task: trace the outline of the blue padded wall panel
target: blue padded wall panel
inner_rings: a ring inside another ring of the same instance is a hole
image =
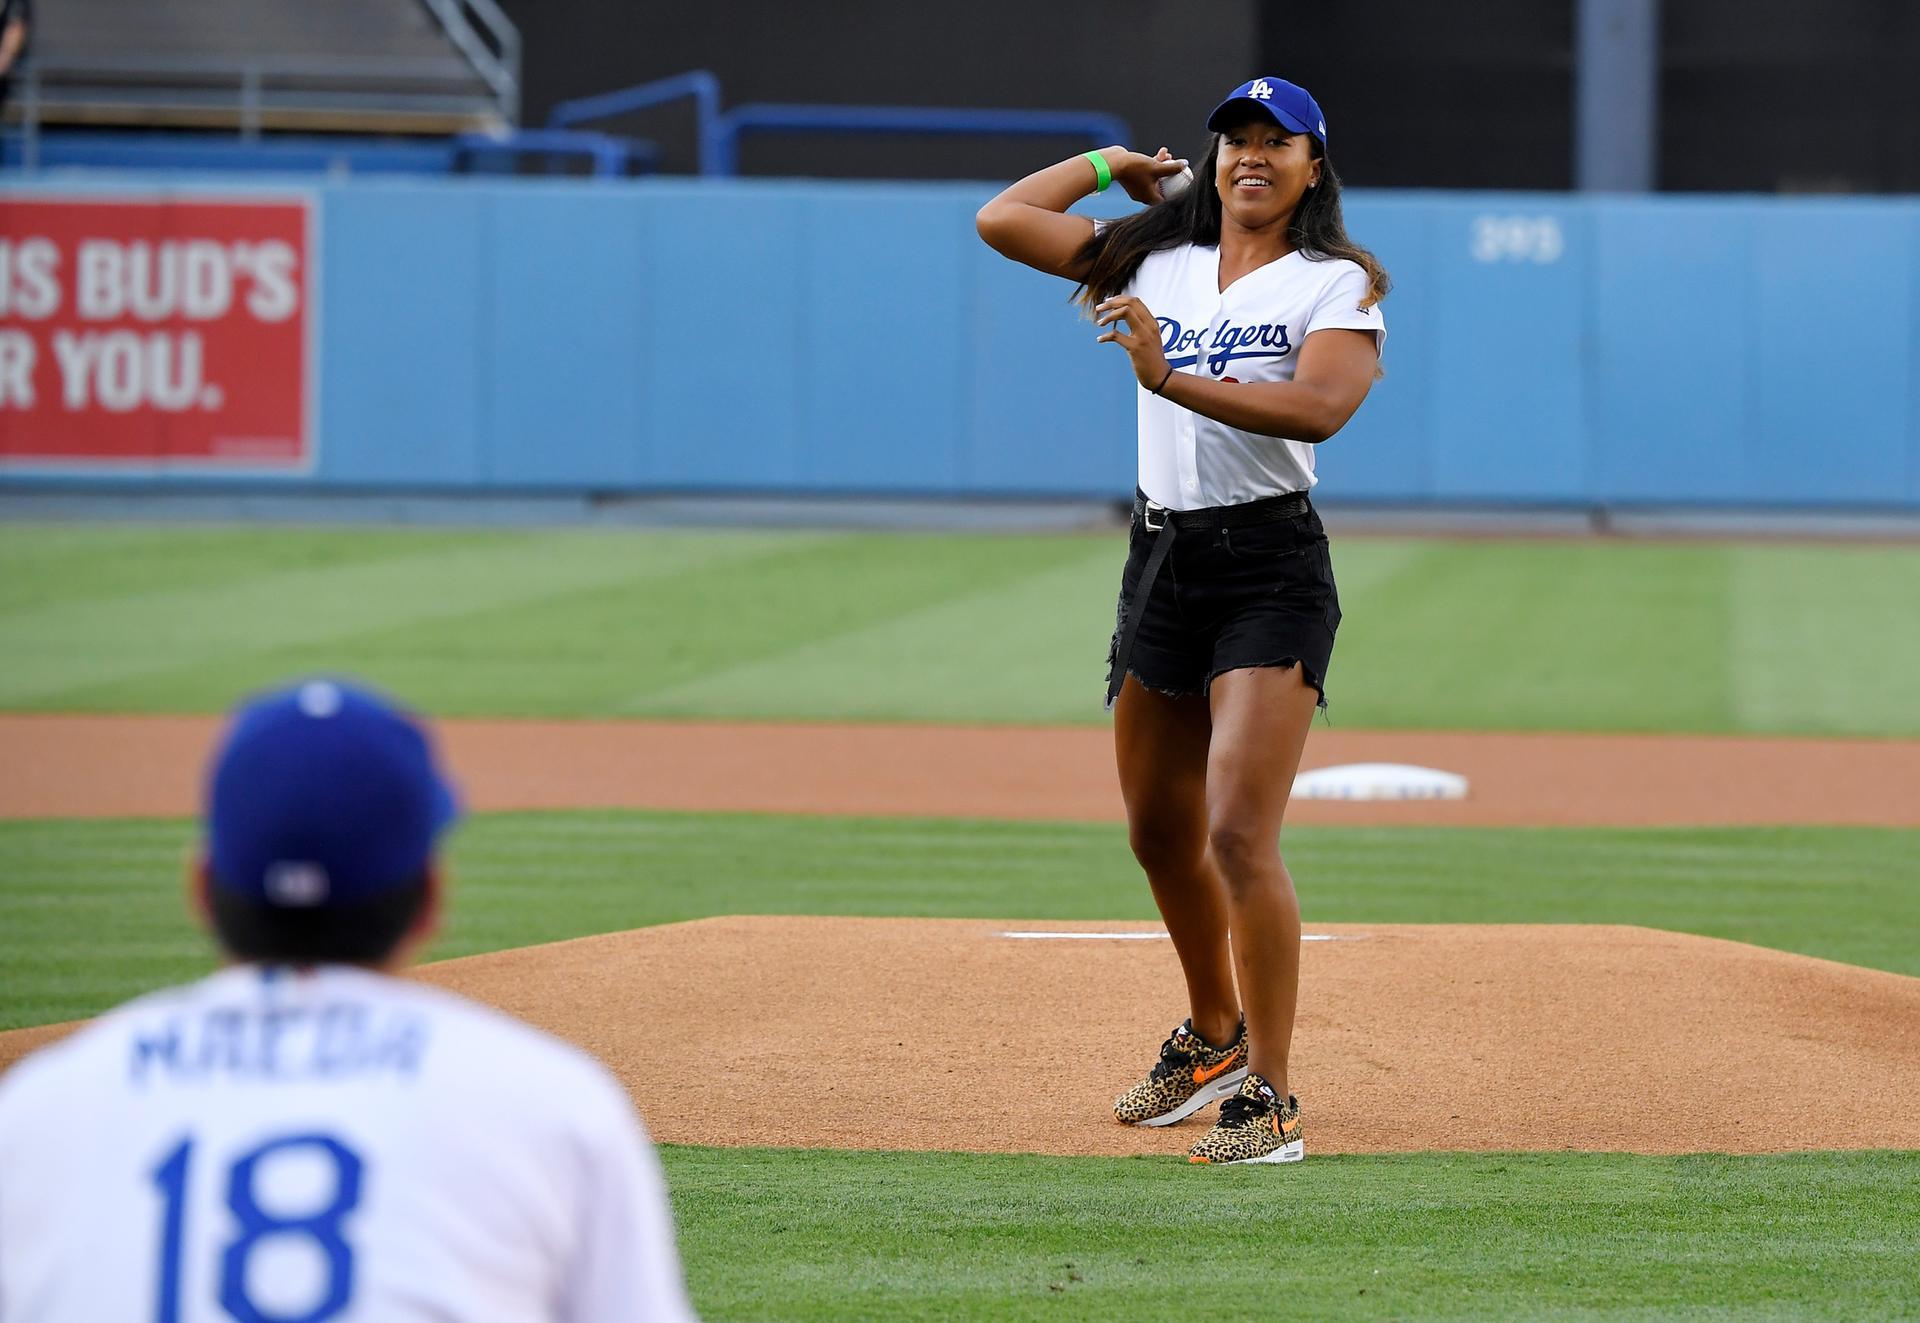
[[[1920,359],[1912,308],[1899,292],[1910,289],[1915,265],[1909,218],[1901,208],[1876,203],[1807,201],[1788,211],[1762,211],[1755,218],[1753,347],[1755,416],[1747,473],[1749,498],[1823,502],[1887,503],[1900,499],[1910,479],[1912,446],[1908,400]]]
[[[483,317],[483,253],[487,251],[486,196],[478,191],[430,185],[332,185],[323,192],[322,251],[321,480],[356,485],[402,484],[461,486],[479,483],[486,470],[482,417],[486,401],[478,331]]]
[[[645,481],[668,488],[791,489],[804,484],[799,375],[803,336],[814,334],[804,302],[802,219],[808,190],[794,186],[752,183],[717,188],[657,186],[641,190],[649,212],[649,312],[639,344],[649,436]]]
[[[1519,195],[1432,202],[1432,309],[1428,350],[1431,366],[1431,493],[1444,499],[1482,501],[1578,501],[1586,491],[1585,322],[1581,314],[1591,240],[1585,211],[1562,197]]]
[[[1362,406],[1341,432],[1317,448],[1318,491],[1331,500],[1411,501],[1428,497],[1433,489],[1429,443],[1432,434],[1433,344],[1430,328],[1434,305],[1430,255],[1431,230],[1425,206],[1415,202],[1380,199],[1356,201],[1346,209],[1349,233],[1384,264],[1394,287],[1381,308],[1387,328],[1383,378],[1376,380]]]
[[[1914,366],[1906,381],[1908,471],[1905,496],[1909,504],[1920,506],[1920,352],[1916,352]],[[1920,256],[1920,224],[1920,207],[1908,208],[1908,251],[1910,256],[1908,290],[1909,330],[1910,342],[1920,351]]]
[[[991,185],[686,180],[586,181],[342,181],[310,186],[318,200],[318,465],[312,477],[6,473],[9,487],[61,482],[285,491],[289,483],[360,489],[799,490],[1120,497],[1134,482],[1135,387],[1126,361],[1069,302],[1070,285],[1007,262],[977,240],[971,217]],[[1349,197],[1348,227],[1393,273],[1385,379],[1319,460],[1325,500],[1793,505],[1920,508],[1920,205],[1905,199],[1649,198],[1362,193]],[[285,193],[284,182],[128,175],[0,184],[0,196]],[[1131,205],[1113,193],[1088,201],[1088,212],[1122,215]]]
[[[1657,200],[1607,200],[1596,204],[1597,260],[1592,293],[1596,338],[1592,376],[1596,499],[1658,504],[1761,499],[1749,469],[1749,439],[1755,426],[1752,386],[1754,315],[1750,274],[1753,255],[1751,204]]]
[[[967,353],[965,240],[972,238],[972,211],[948,197],[917,190],[851,186],[811,196],[798,210],[803,260],[801,295],[804,328],[799,340],[804,482],[808,487],[923,492],[951,491],[961,480],[966,419],[962,401]]]
[[[1097,344],[1098,329],[1070,299],[1070,283],[1017,265],[991,251],[973,235],[969,223],[971,292],[968,328],[971,350],[964,404],[970,441],[964,479],[970,491],[1015,493],[1030,492],[1123,497],[1132,493],[1137,473],[1136,434],[1137,385],[1125,353],[1116,346]]]
[[[490,194],[492,251],[488,262],[487,381],[491,465],[488,476],[497,484],[515,486],[628,487],[642,479],[645,430],[642,337],[649,309],[647,206],[636,194],[535,185]]]

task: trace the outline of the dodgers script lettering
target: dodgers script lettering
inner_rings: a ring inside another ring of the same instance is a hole
[[[1201,342],[1207,335],[1207,328],[1188,330],[1172,318],[1158,317],[1164,351],[1172,367],[1188,366],[1204,359],[1209,371],[1216,376],[1223,373],[1229,361],[1246,358],[1283,358],[1293,351],[1286,324],[1272,323],[1242,326],[1224,322],[1213,328],[1203,353]]]

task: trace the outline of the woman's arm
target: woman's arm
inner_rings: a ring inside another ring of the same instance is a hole
[[[1065,214],[1074,203],[1096,191],[1097,176],[1093,163],[1078,155],[1027,176],[1001,192],[977,212],[976,227],[981,237],[999,253],[1046,273],[1077,281],[1085,276],[1085,264],[1077,261],[1077,254],[1094,232],[1092,222],[1086,217]],[[1173,159],[1164,146],[1154,158],[1113,145],[1100,153],[1108,163],[1113,178],[1133,199],[1148,204],[1159,202],[1159,180],[1185,168],[1186,161]]]
[[[1160,393],[1183,407],[1240,430],[1316,444],[1334,436],[1358,410],[1375,378],[1379,357],[1374,333],[1362,330],[1326,329],[1309,334],[1302,344],[1292,381],[1243,383],[1213,380],[1192,374],[1176,373]]]
[[[1244,431],[1316,444],[1331,437],[1349,420],[1369,391],[1378,365],[1378,347],[1374,332],[1332,328],[1310,333],[1301,344],[1293,381],[1241,383],[1170,371],[1154,316],[1138,298],[1122,295],[1106,301],[1096,309],[1096,323],[1111,328],[1098,339],[1119,344],[1128,352],[1141,385],[1192,411]]]

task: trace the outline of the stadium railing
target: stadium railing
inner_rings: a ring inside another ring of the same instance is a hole
[[[468,169],[488,153],[504,154],[515,161],[528,158],[549,160],[571,156],[587,157],[595,178],[623,177],[631,173],[650,173],[658,162],[659,152],[657,145],[645,140],[626,138],[586,131],[552,128],[519,130],[504,134],[464,134],[453,140],[453,166],[456,171]]]
[[[1038,136],[1084,138],[1101,145],[1129,140],[1130,132],[1124,120],[1104,112],[923,107],[748,103],[721,115],[715,129],[714,172],[727,177],[738,173],[739,139],[747,133],[792,132],[942,136]]]
[[[568,129],[593,120],[611,118],[689,98],[695,105],[697,147],[701,174],[715,174],[714,157],[721,91],[717,76],[707,70],[697,70],[613,91],[561,102],[552,108],[547,121],[549,129]]]
[[[740,137],[751,133],[807,132],[944,136],[1056,136],[1088,139],[1098,145],[1129,140],[1129,128],[1122,118],[1098,111],[994,109],[818,104],[748,103],[723,113],[721,87],[717,76],[706,70],[693,71],[557,104],[548,115],[549,128],[571,128],[690,98],[694,102],[699,170],[705,176],[737,175]]]
[[[468,8],[486,9],[494,0],[426,0],[460,51],[458,59],[406,56],[310,57],[76,57],[58,66],[59,87],[50,89],[38,67],[24,69],[22,92],[24,135],[12,159],[31,170],[39,164],[38,128],[50,93],[78,107],[94,99],[133,95],[153,120],[195,123],[213,114],[229,120],[247,143],[259,142],[263,130],[312,127],[317,117],[328,129],[346,129],[357,114],[373,117],[365,127],[447,133],[453,169],[469,169],[491,152],[515,159],[585,157],[598,178],[653,171],[660,149],[648,140],[582,130],[580,126],[684,100],[694,103],[699,173],[713,178],[738,175],[740,139],[747,134],[814,133],[934,136],[1042,136],[1076,138],[1098,144],[1127,141],[1130,131],[1122,118],[1099,111],[751,103],[723,112],[720,80],[711,71],[697,70],[560,103],[551,110],[544,129],[511,129],[507,108],[517,108],[519,41],[510,23],[492,35],[496,51],[462,23]],[[496,96],[482,106],[457,84],[481,73]],[[96,164],[112,164],[112,152],[82,152]],[[268,166],[264,159],[232,162],[246,169]],[[482,129],[473,121],[478,112],[491,121]]]

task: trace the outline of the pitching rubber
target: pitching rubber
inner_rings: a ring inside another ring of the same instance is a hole
[[[1132,1124],[1147,1127],[1161,1127],[1183,1120],[1201,1109],[1234,1093],[1247,1076],[1248,1068],[1235,1069],[1201,1087],[1195,1094],[1171,1112]]]

